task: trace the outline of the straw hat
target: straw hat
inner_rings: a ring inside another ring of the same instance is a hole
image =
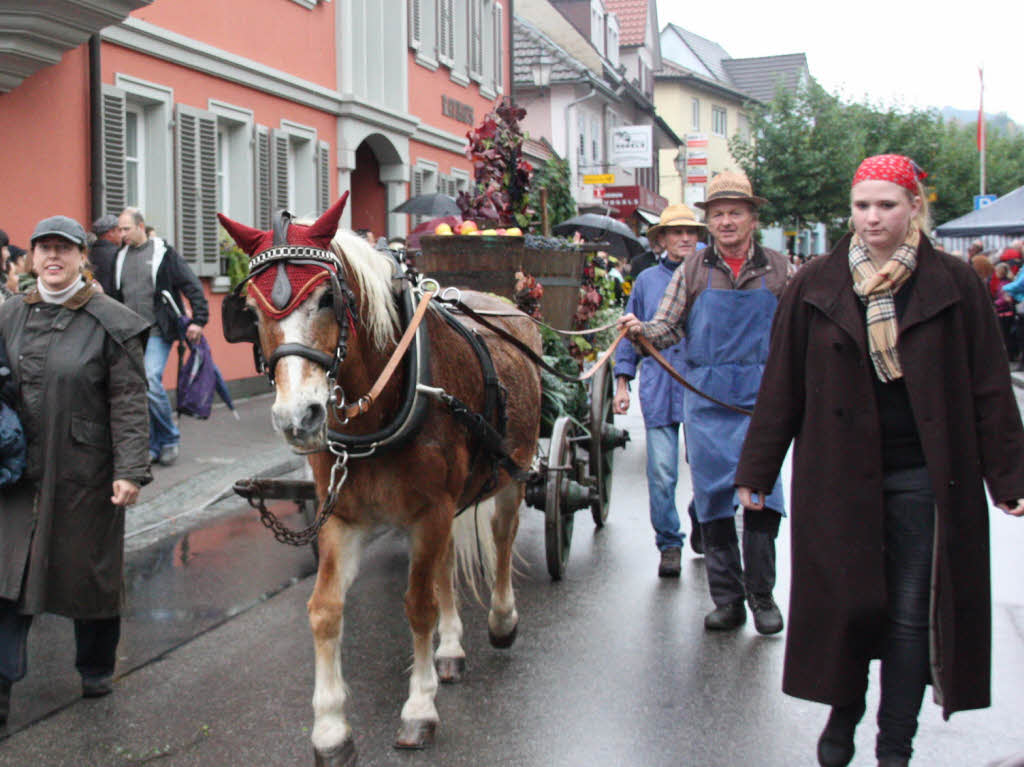
[[[646,235],[653,244],[655,238],[661,230],[667,227],[679,226],[701,228],[706,228],[705,224],[697,219],[692,210],[684,204],[680,203],[667,206],[660,214],[659,223],[649,228]]]
[[[716,200],[724,200],[729,199],[746,201],[758,208],[768,201],[764,198],[753,195],[751,183],[744,173],[727,171],[714,176],[708,183],[706,201],[694,203],[699,208],[706,210],[708,204]]]

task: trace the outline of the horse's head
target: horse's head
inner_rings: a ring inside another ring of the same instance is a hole
[[[332,244],[347,193],[310,226],[294,223],[286,211],[279,212],[272,231],[263,231],[244,226],[219,214],[222,225],[251,259],[246,304],[258,316],[258,340],[265,362],[265,369],[277,392],[271,415],[274,426],[293,447],[306,450],[321,448],[325,444],[329,404],[333,401],[335,380],[346,353],[348,338],[354,327],[356,298],[347,281],[340,249]]]

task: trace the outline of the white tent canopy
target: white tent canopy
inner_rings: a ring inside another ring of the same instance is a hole
[[[970,243],[976,240],[982,240],[986,251],[1000,250],[1016,239],[1024,239],[1024,185],[986,206],[936,227],[935,234],[944,249],[950,252],[958,252],[965,254]]]

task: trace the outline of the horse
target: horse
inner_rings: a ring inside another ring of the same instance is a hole
[[[463,627],[457,610],[455,574],[460,551],[490,551],[494,558],[488,622],[489,641],[496,647],[512,646],[519,624],[512,584],[512,551],[524,489],[524,469],[531,465],[539,438],[541,397],[539,372],[521,353],[487,329],[461,318],[469,333],[460,331],[431,300],[422,322],[427,340],[419,352],[430,383],[410,387],[411,365],[400,366],[372,401],[362,398],[387,364],[401,331],[396,288],[407,282],[388,253],[377,251],[353,233],[337,228],[347,193],[310,226],[300,225],[281,212],[272,232],[251,229],[219,214],[222,224],[251,259],[245,311],[256,313],[259,349],[276,392],[271,411],[273,426],[295,450],[307,453],[325,520],[317,536],[319,559],[314,588],[307,606],[315,653],[312,742],[317,767],[340,767],[357,761],[353,733],[345,714],[346,692],[340,655],[345,596],[356,575],[361,550],[370,529],[383,522],[409,531],[410,563],[404,607],[412,635],[413,655],[408,697],[402,706],[396,748],[422,748],[431,745],[439,719],[434,701],[439,682],[456,682],[464,670]],[[453,401],[478,414],[496,401],[472,342],[474,336],[486,346],[499,384],[492,434],[504,432],[502,463],[482,445],[487,441],[456,416]],[[500,326],[540,354],[541,340],[531,319],[496,297],[463,290],[461,299],[477,310],[491,311]],[[409,410],[421,413],[413,434],[381,448],[374,437]],[[493,497],[493,516],[478,532],[470,514],[456,517],[460,509]],[[440,639],[434,654],[435,627]]]

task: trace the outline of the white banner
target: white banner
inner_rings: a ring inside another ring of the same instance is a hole
[[[637,125],[635,126],[624,126],[614,129],[612,136],[612,146],[611,163],[626,168],[652,168],[653,148],[653,134],[651,125]]]

